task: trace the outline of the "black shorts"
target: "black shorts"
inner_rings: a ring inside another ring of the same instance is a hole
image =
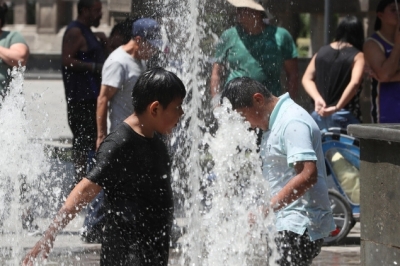
[[[307,266],[311,265],[313,259],[321,252],[321,248],[323,243],[323,239],[319,239],[314,241],[311,241],[307,232],[307,230],[303,235],[299,235],[293,232],[289,231],[280,231],[275,239],[278,251],[280,255],[280,259],[276,261],[278,265],[283,266],[289,266],[293,265],[300,266]]]
[[[76,102],[72,102],[68,103],[68,122],[70,127],[73,134],[73,147],[74,153],[83,154],[87,154],[88,151],[95,150],[96,141],[97,133],[96,116],[97,100],[86,100],[84,101]]]
[[[131,228],[123,226],[119,224],[111,226],[117,230],[109,229],[109,225],[106,225],[102,237],[102,244],[100,256],[100,266],[107,266],[124,265],[135,266],[168,266],[168,256],[169,248],[168,241],[163,244],[156,237],[152,238],[136,229],[133,233]],[[111,217],[107,217],[107,219],[112,219]]]

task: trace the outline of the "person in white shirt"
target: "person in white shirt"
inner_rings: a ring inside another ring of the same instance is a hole
[[[160,28],[159,24],[155,20],[148,18],[142,18],[133,22],[132,29],[132,37],[129,42],[114,50],[107,59],[103,67],[102,74],[102,83],[99,97],[97,103],[96,119],[97,123],[97,140],[96,145],[97,149],[107,134],[107,115],[109,112],[110,124],[110,132],[114,131],[121,122],[133,112],[131,97],[132,90],[138,78],[146,69],[146,60],[150,59],[162,47]]]

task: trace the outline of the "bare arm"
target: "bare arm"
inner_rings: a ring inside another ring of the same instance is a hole
[[[21,62],[21,65],[24,66],[26,65],[29,55],[29,50],[28,46],[22,43],[18,43],[11,45],[10,48],[7,48],[0,46],[0,57],[3,61],[3,62],[12,67],[17,66],[18,66],[18,62]]]
[[[117,88],[112,87],[107,85],[101,85],[101,88],[100,93],[97,100],[96,121],[97,125],[97,134],[96,148],[97,150],[101,143],[103,141],[107,134],[107,118],[108,102],[110,101],[117,91]]]
[[[37,256],[41,253],[43,258],[47,258],[55,240],[57,233],[63,229],[76,215],[85,206],[94,199],[94,197],[101,191],[101,187],[85,178],[77,184],[68,197],[66,201],[62,207],[57,214],[55,218],[46,231],[43,236],[35,245],[31,250],[25,257],[23,261],[23,265],[34,265],[34,261]]]
[[[76,71],[87,72],[85,71],[91,72],[95,71],[93,64],[81,61],[77,59],[77,55],[79,51],[84,51],[87,47],[86,41],[79,28],[71,28],[66,34],[63,39],[62,52],[62,66],[70,69]]]
[[[282,189],[282,190],[275,195],[271,200],[271,206],[275,212],[293,202],[302,196],[317,182],[318,176],[317,166],[315,161],[300,161],[295,164],[294,167],[296,174],[296,176],[289,181]]]
[[[315,83],[315,70],[316,72],[315,65],[316,55],[314,55],[311,60],[303,76],[302,81],[303,86],[308,95],[314,100],[315,110],[316,111],[318,112],[321,108],[325,108],[326,104],[324,100],[320,94]]]
[[[297,58],[292,58],[294,59],[289,59],[284,61],[284,68],[286,73],[287,79],[286,83],[287,89],[292,99],[296,99],[298,90],[298,62]]]
[[[210,82],[211,96],[214,97],[220,90],[221,82],[221,78],[223,74],[224,68],[224,66],[223,65],[218,63],[214,63],[212,69],[211,78]]]
[[[363,48],[365,59],[369,66],[375,74],[379,81],[383,82],[394,81],[392,79],[395,75],[399,73],[400,49],[400,30],[396,30],[395,43],[389,57],[387,59],[384,52],[378,44],[378,43],[373,40],[367,40],[365,43]],[[400,78],[399,79],[396,81],[400,81]]]

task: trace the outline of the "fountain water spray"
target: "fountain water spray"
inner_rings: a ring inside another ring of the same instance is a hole
[[[260,158],[257,152],[256,135],[254,131],[249,131],[250,125],[241,115],[232,110],[231,105],[227,99],[223,99],[224,103],[213,111],[218,123],[218,130],[214,137],[207,133],[204,140],[209,146],[209,151],[214,163],[212,171],[215,177],[206,188],[207,199],[206,204],[212,206],[202,218],[203,223],[201,233],[204,238],[206,259],[205,265],[274,265],[273,260],[269,261],[268,249],[274,250],[273,238],[275,234],[273,223],[274,216],[272,212],[266,217],[262,211],[269,208],[269,189],[268,184],[262,175]]]
[[[0,154],[0,163],[1,167],[0,172],[0,223],[3,242],[1,250],[0,261],[3,265],[18,265],[23,254],[23,238],[30,232],[22,229],[33,229],[32,218],[46,215],[58,208],[59,188],[49,185],[50,169],[49,158],[45,152],[42,139],[31,139],[32,122],[27,117],[25,110],[26,103],[23,91],[23,78],[25,67],[13,67],[9,74],[12,78],[6,95],[1,103],[0,112]]]
[[[260,210],[270,201],[267,181],[262,177],[260,159],[257,150],[255,133],[248,130],[249,126],[239,114],[231,110],[229,102],[215,110],[215,116],[218,120],[218,131],[214,133],[215,123],[210,122],[213,108],[206,92],[208,88],[207,81],[211,70],[210,55],[205,54],[201,47],[203,38],[214,34],[205,31],[206,24],[202,19],[207,15],[205,9],[210,2],[205,0],[195,1],[187,1],[165,0],[163,22],[169,37],[169,59],[174,62],[175,70],[186,86],[188,94],[184,107],[185,114],[178,129],[171,140],[173,149],[173,188],[183,210],[178,210],[177,217],[182,220],[187,232],[182,236],[180,255],[177,265],[274,265],[273,259],[268,256],[267,245],[274,251],[276,246],[272,240],[274,236],[273,212],[265,218]],[[250,227],[249,214],[255,215],[255,224]]]
[[[202,145],[203,133],[206,128],[204,118],[207,112],[207,108],[203,108],[206,85],[206,81],[202,76],[202,71],[204,71],[205,59],[200,49],[200,40],[204,33],[201,27],[198,27],[199,10],[198,7],[204,5],[205,1],[192,1],[184,2],[175,0],[165,1],[164,19],[163,24],[166,25],[167,34],[173,39],[170,42],[170,60],[179,66],[180,73],[177,73],[181,78],[188,90],[188,94],[184,108],[185,115],[181,123],[180,129],[172,138],[172,146],[176,148],[173,165],[174,189],[178,198],[181,198],[181,202],[184,206],[184,214],[189,228],[200,228],[200,208],[199,204],[201,199],[200,188],[200,178],[205,177],[204,173],[204,169],[201,163],[201,157],[204,155],[199,148]],[[185,255],[180,263],[182,264],[186,261],[193,265],[201,265],[201,261],[198,256],[198,252],[201,248],[201,243],[189,240],[184,245],[189,246],[182,251]],[[193,231],[189,230],[186,239],[191,239]]]
[[[179,265],[271,265],[267,247],[274,249],[273,241],[274,231],[272,213],[265,218],[261,210],[269,201],[268,183],[262,178],[260,161],[256,149],[254,132],[248,131],[249,124],[244,122],[242,117],[231,109],[230,105],[226,102],[219,108],[215,109],[215,116],[218,120],[218,130],[215,134],[209,121],[213,110],[207,97],[207,78],[211,70],[208,57],[200,47],[200,43],[205,35],[203,18],[205,11],[206,0],[190,1],[164,0],[164,10],[163,23],[171,39],[169,43],[170,56],[188,90],[188,96],[184,106],[185,115],[180,127],[171,139],[174,156],[173,166],[174,190],[182,205],[181,217],[185,220],[187,232],[183,237]],[[22,256],[20,248],[24,233],[21,229],[21,216],[31,205],[19,203],[21,183],[17,176],[25,177],[30,189],[28,197],[35,197],[52,201],[55,192],[47,190],[52,186],[42,185],[47,180],[40,177],[50,170],[48,159],[40,142],[27,138],[30,124],[24,112],[24,98],[22,94],[23,76],[23,69],[14,69],[10,92],[3,103],[0,112],[0,133],[3,137],[0,141],[0,147],[2,154],[14,154],[1,159],[1,164],[6,170],[0,170],[1,202],[3,206],[19,206],[9,210],[5,208],[0,209],[5,231],[10,234],[9,242],[13,244],[10,265],[16,265]],[[37,210],[45,209],[45,205],[37,201]],[[249,214],[254,215],[255,224],[249,222]],[[42,198],[39,194],[46,194]]]

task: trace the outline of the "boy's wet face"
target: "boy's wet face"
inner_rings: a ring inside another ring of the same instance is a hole
[[[266,130],[268,129],[269,117],[267,117],[261,109],[255,106],[251,106],[253,107],[249,107],[239,108],[235,110],[242,115],[250,124],[253,129],[255,128],[259,128],[265,131]]]
[[[168,134],[172,133],[173,128],[178,124],[180,118],[183,114],[182,104],[183,100],[182,98],[175,98],[171,103],[170,102],[166,108],[161,107],[161,111],[159,119],[159,127],[158,132],[164,134]]]

